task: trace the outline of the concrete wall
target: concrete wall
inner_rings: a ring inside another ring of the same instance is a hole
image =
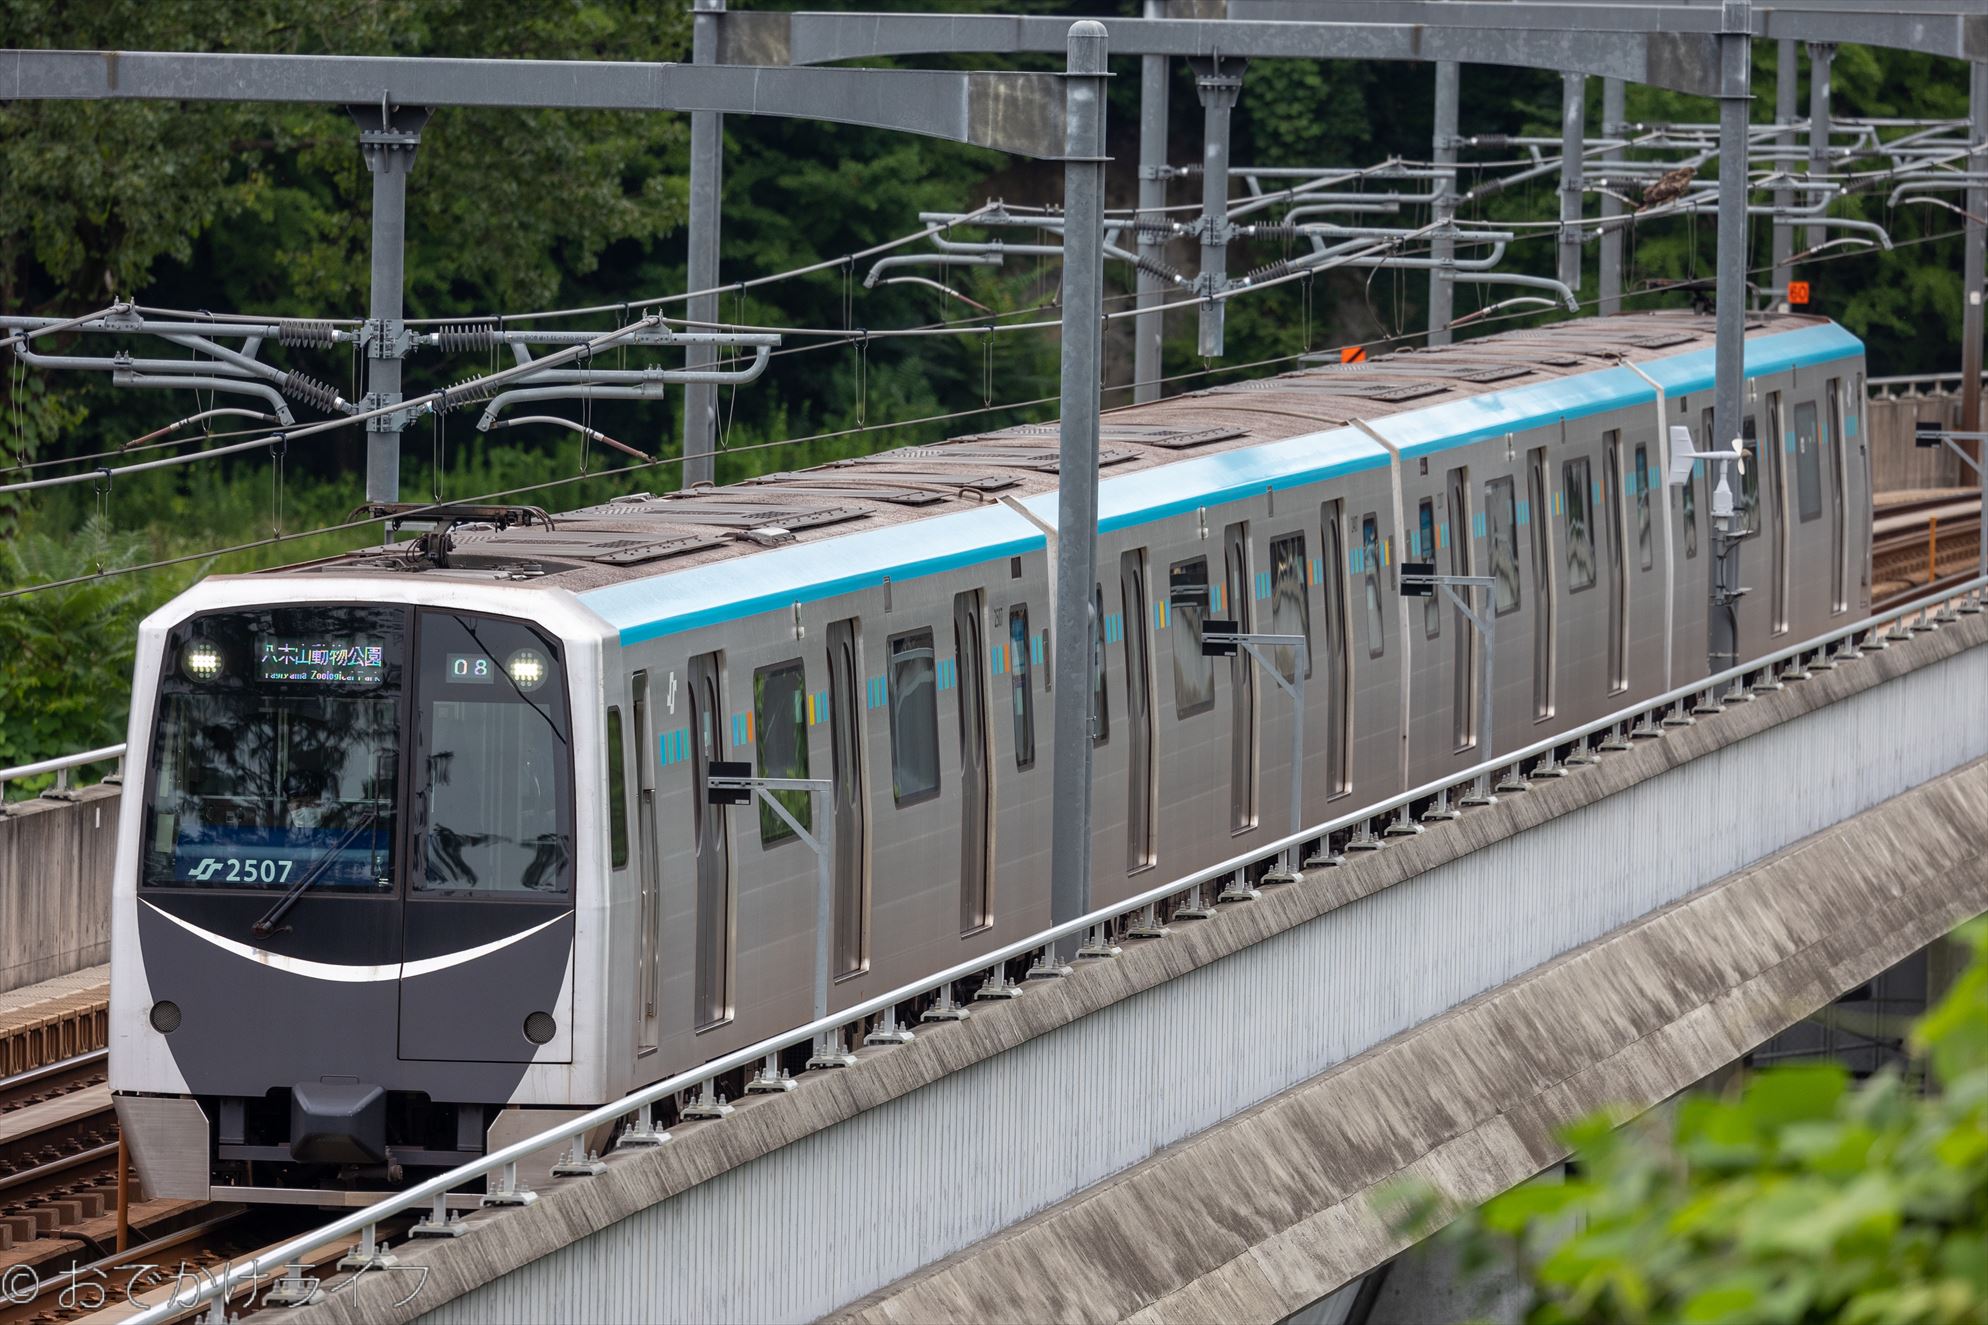
[[[111,886],[121,789],[117,784],[82,788],[74,801],[35,799],[12,803],[0,818],[0,993],[108,961]]]
[[[811,1074],[795,1094],[744,1103],[730,1120],[685,1126],[660,1150],[614,1156],[603,1176],[556,1182],[528,1210],[474,1216],[468,1237],[396,1250],[429,1273],[421,1293],[399,1304],[412,1282],[357,1284],[309,1310],[313,1325],[396,1319],[626,1321],[798,1320],[842,1310],[872,1320],[1226,1317],[1219,1298],[1183,1291],[1223,1266],[1248,1268],[1259,1227],[1297,1193],[1357,1191],[1423,1157],[1461,1193],[1552,1163],[1555,1108],[1588,1109],[1590,1097],[1630,1098],[1655,1069],[1638,1056],[1673,1042],[1719,1054],[1680,1087],[1743,1049],[1707,1033],[1737,979],[1762,1037],[1870,974],[1849,961],[1799,970],[1790,947],[1831,955],[1812,928],[1857,950],[1903,926],[1844,879],[1844,898],[1758,897],[1743,887],[1689,911],[1673,904],[1813,834],[1988,753],[1988,709],[1954,700],[1988,688],[1988,625],[1978,618],[1801,683],[1336,870],[1327,870],[1053,983],[834,1074]],[[1233,1121],[1256,1127],[1264,1145],[1227,1150],[1224,1189],[1139,1176]],[[1526,973],[1601,960],[1592,944],[1640,926],[1635,969],[1559,992]],[[1364,1264],[1318,1266],[1284,1308],[1293,1311],[1399,1249],[1367,1233]],[[1316,1080],[1352,1083],[1356,1097],[1273,1116],[1269,1101]],[[1507,1120],[1478,1136],[1474,1110],[1501,1090],[1533,1097],[1521,1137]],[[1495,1009],[1498,1034],[1472,1036],[1453,1009]],[[1145,1225],[1112,1216],[1113,1201],[1144,1190]],[[1343,1217],[1296,1239],[1323,1255]],[[1882,832],[1881,876],[1912,840]],[[1753,969],[1800,973],[1793,998]],[[1060,1244],[1084,1249],[1073,1261],[1035,1251]]]
[[[1865,408],[1870,434],[1873,491],[1884,492],[1974,486],[1974,477],[1947,448],[1921,449],[1914,444],[1914,424],[1918,421],[1936,421],[1948,427],[1957,426],[1959,402],[1956,395],[1927,395],[1870,400]]]

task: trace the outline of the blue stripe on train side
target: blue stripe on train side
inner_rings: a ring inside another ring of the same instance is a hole
[[[989,506],[782,548],[587,591],[578,599],[615,629],[627,645],[880,586],[1043,551],[1045,539],[1024,517],[1001,506]],[[1188,459],[1099,482],[1100,531],[1132,528],[1211,506],[1387,466],[1386,452],[1354,428],[1344,427]],[[1616,367],[1439,404],[1390,416],[1381,425],[1406,458],[1416,458],[1564,420],[1569,422],[1649,401],[1651,388],[1628,368]],[[1832,322],[1748,341],[1747,374],[1757,376],[1861,354],[1862,343]],[[1639,365],[1672,397],[1712,387],[1713,351],[1709,347]],[[1023,501],[1036,516],[1054,522],[1057,495],[1049,492]]]

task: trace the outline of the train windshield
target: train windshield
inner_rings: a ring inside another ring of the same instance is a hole
[[[196,618],[171,633],[163,663],[143,870],[146,884],[194,888],[286,890],[306,881],[316,891],[363,893],[392,891],[396,835],[405,617],[398,608],[268,607]]]
[[[558,641],[527,622],[432,610],[411,613],[399,607],[327,605],[256,608],[199,617],[175,629],[167,643],[153,752],[143,882],[153,886],[372,894],[395,892],[403,875],[414,895],[526,899],[569,897],[573,879],[574,812],[566,680]]]
[[[574,832],[570,737],[565,679],[556,642],[524,622],[431,611],[420,615],[415,767],[420,783],[414,830],[419,843],[411,882],[416,894],[506,898],[563,897],[572,890]]]

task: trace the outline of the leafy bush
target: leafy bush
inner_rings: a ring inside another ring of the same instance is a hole
[[[1940,1003],[1918,1023],[1910,1043],[1928,1083],[1922,1094],[1905,1074],[1890,1069],[1854,1085],[1840,1064],[1820,1063],[1769,1068],[1752,1076],[1736,1099],[1697,1093],[1625,1127],[1609,1116],[1590,1117],[1566,1133],[1579,1163],[1564,1179],[1535,1180],[1462,1215],[1448,1235],[1462,1240],[1466,1266],[1512,1263],[1532,1290],[1531,1325],[1754,1322],[1770,1325],[1974,1325],[1988,1318],[1988,921],[1976,920],[1958,933],[1973,949],[1973,962]],[[1426,1190],[1409,1203],[1417,1220],[1440,1218],[1442,1199]]]

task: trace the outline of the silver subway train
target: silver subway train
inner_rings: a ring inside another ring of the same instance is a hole
[[[792,816],[833,815],[830,1006],[847,1007],[1048,926],[1050,600],[1044,534],[1012,504],[1054,521],[1057,428],[1019,426],[717,488],[628,496],[551,519],[517,510],[474,512],[423,539],[259,574],[209,578],[149,617],[141,631],[115,889],[110,1084],[149,1195],[279,1201],[391,1187],[809,1020],[816,935],[816,858],[778,813],[707,803],[713,761],[748,760],[762,775],[832,779],[821,807],[790,793]],[[1103,905],[1286,834],[1292,723],[1305,723],[1304,821],[1315,824],[1705,675],[1712,546],[1708,477],[1664,487],[1662,425],[1684,423],[1709,447],[1713,330],[1709,318],[1664,314],[1577,321],[1210,390],[1110,413],[1103,419],[1098,570],[1090,651],[1095,765],[1094,897]],[[1827,320],[1767,315],[1748,324],[1740,658],[1759,656],[1867,611],[1870,515],[1861,343]],[[1402,598],[1395,577],[1404,558],[1496,579],[1495,732],[1481,731],[1477,635],[1441,599]],[[1203,657],[1204,621],[1308,638],[1305,713],[1250,661]]]

